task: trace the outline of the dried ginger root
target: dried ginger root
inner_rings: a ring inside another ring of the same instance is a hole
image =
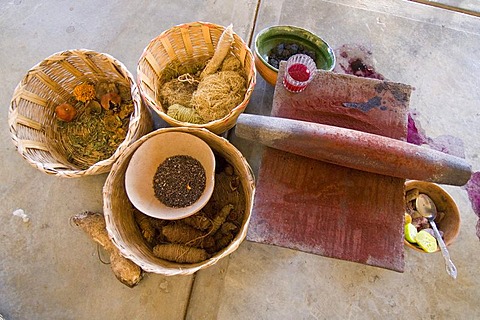
[[[181,263],[196,263],[204,261],[208,258],[208,254],[205,250],[180,244],[159,244],[153,248],[153,254],[158,258],[174,262]]]
[[[84,231],[96,242],[102,246],[106,251],[110,253],[110,262],[112,270],[117,279],[124,284],[130,287],[136,286],[140,281],[142,279],[143,273],[141,268],[130,260],[122,256],[117,248],[113,244],[109,238],[107,233],[105,221],[103,215],[99,213],[86,212],[75,215],[71,220]]]

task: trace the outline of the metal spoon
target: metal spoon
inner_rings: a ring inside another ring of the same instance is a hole
[[[444,242],[440,234],[434,221],[437,211],[435,204],[429,196],[425,194],[420,194],[416,200],[416,207],[418,212],[424,217],[428,220],[433,230],[436,237],[446,264],[446,271],[452,278],[456,279],[457,275],[457,270],[451,259],[445,243]]]

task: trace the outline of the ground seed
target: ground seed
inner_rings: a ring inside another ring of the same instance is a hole
[[[205,189],[206,183],[206,177],[205,170],[200,162],[196,159],[190,156],[184,155],[178,155],[167,158],[164,162],[160,164],[153,179],[153,185],[156,198],[168,207],[181,208],[189,206],[199,199]]]

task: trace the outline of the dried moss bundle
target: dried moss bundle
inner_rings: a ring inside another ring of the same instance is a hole
[[[197,82],[191,81],[182,81],[176,78],[165,83],[160,89],[160,100],[164,108],[170,109],[170,106],[177,104],[188,107],[191,107],[191,99],[193,94],[197,88]]]
[[[246,80],[239,73],[232,71],[220,71],[204,78],[199,84],[197,89],[194,93],[192,99],[192,105],[201,117],[208,122],[225,117],[229,112],[243,101],[246,90]]]
[[[180,104],[174,104],[170,106],[169,106],[167,111],[167,115],[177,120],[185,122],[197,124],[202,124],[206,122],[203,120],[195,109],[190,107],[186,107]]]

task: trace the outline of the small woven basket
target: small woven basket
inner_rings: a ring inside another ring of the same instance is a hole
[[[31,165],[46,173],[64,177],[78,177],[108,172],[115,161],[130,143],[152,130],[153,123],[149,111],[143,104],[133,77],[123,64],[108,54],[83,49],[60,52],[52,55],[30,69],[15,89],[10,105],[8,118],[11,136],[18,151]],[[94,163],[88,163],[86,159],[72,158],[70,150],[75,147],[58,135],[58,121],[55,115],[55,107],[67,101],[73,97],[73,89],[83,82],[109,81],[123,84],[130,88],[134,109],[130,117],[129,126],[124,140],[110,157]]]
[[[180,127],[159,129],[141,138],[129,146],[114,165],[108,176],[103,189],[104,209],[107,230],[112,241],[124,256],[132,261],[146,271],[170,276],[175,275],[188,275],[212,265],[236,250],[241,242],[245,239],[252,209],[255,186],[253,173],[245,158],[236,148],[225,139],[205,129]],[[237,235],[230,244],[208,260],[193,264],[182,264],[166,261],[154,256],[152,250],[147,245],[134,219],[133,212],[133,206],[129,200],[125,188],[125,173],[129,162],[136,149],[148,139],[156,135],[172,131],[190,133],[202,139],[217,153],[230,163],[240,178],[245,195],[245,210],[243,222]]]
[[[137,79],[140,92],[146,103],[164,120],[172,126],[205,128],[217,134],[221,134],[234,126],[237,118],[245,110],[255,86],[256,73],[253,54],[246,44],[238,35],[234,33],[234,41],[232,47],[234,55],[240,60],[247,77],[247,88],[244,100],[224,117],[204,124],[194,124],[177,120],[169,116],[160,101],[158,92],[162,83],[160,77],[166,66],[174,61],[186,65],[211,58],[215,50],[218,40],[226,27],[210,23],[194,22],[176,26],[163,32],[148,44],[139,60],[137,67]]]

